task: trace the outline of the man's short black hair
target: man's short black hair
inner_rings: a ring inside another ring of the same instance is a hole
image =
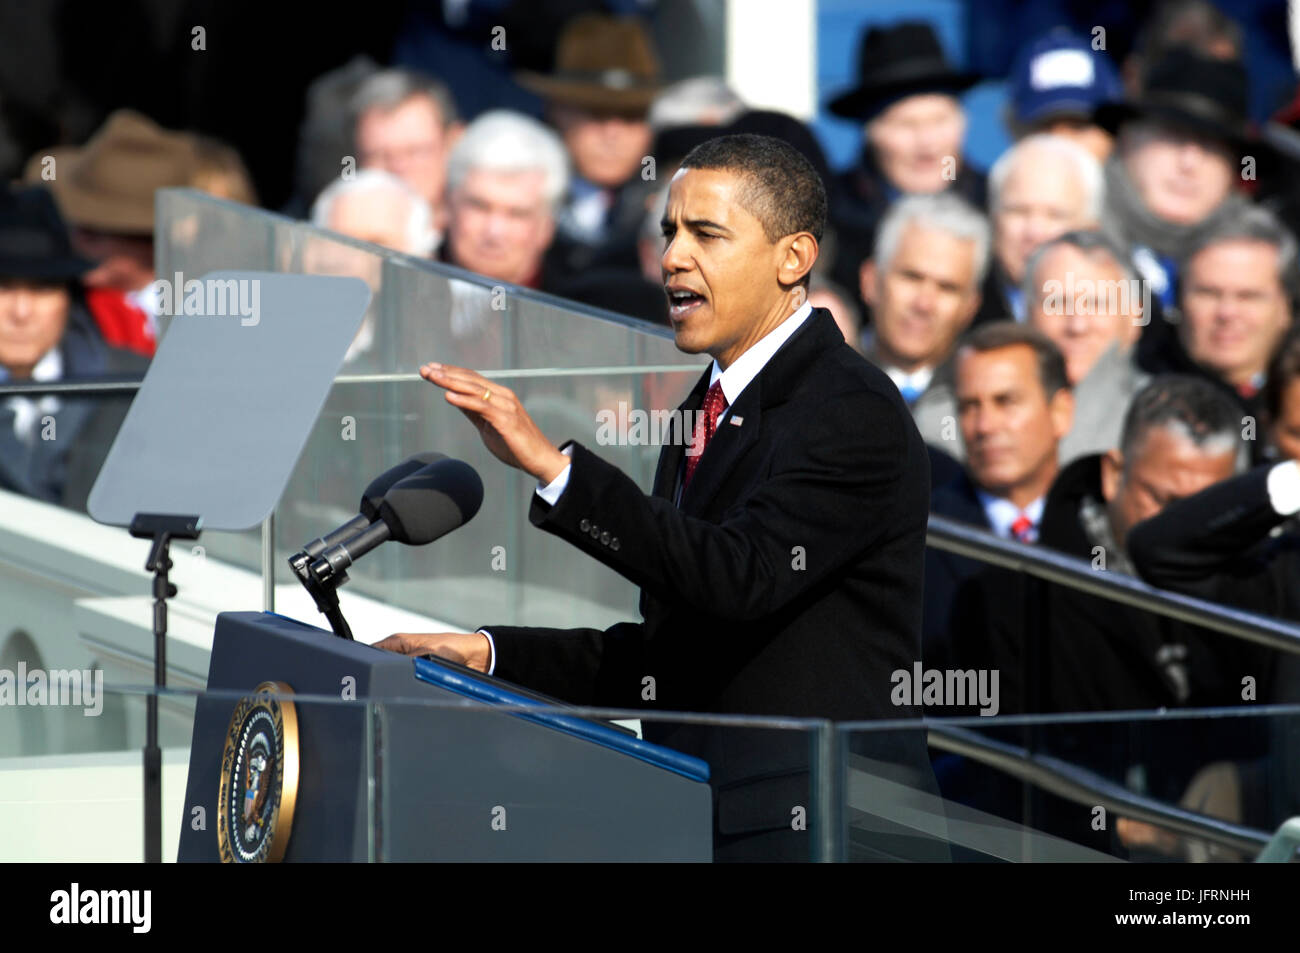
[[[1120,446],[1127,467],[1150,431],[1159,428],[1172,429],[1201,449],[1242,450],[1242,408],[1220,387],[1204,379],[1188,375],[1168,374],[1156,377],[1134,396],[1123,421]]]
[[[812,164],[794,147],[777,138],[754,134],[733,134],[710,139],[692,149],[681,163],[684,168],[703,170],[727,170],[742,176],[745,182],[738,194],[740,204],[761,223],[768,241],[774,243],[785,236],[807,231],[821,242],[827,214],[827,199],[824,185]]]
[[[1031,348],[1035,354],[1040,380],[1045,396],[1049,401],[1060,390],[1071,390],[1064,357],[1055,343],[1042,332],[1029,325],[1007,320],[981,324],[967,334],[959,344],[958,350],[966,348],[978,353],[994,351],[1017,345],[1023,345]]]

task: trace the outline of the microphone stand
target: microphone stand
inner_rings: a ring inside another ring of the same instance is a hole
[[[345,583],[348,579],[346,572],[339,572],[324,582],[309,570],[313,559],[306,551],[301,551],[289,558],[289,565],[300,582],[312,597],[319,611],[324,614],[336,635],[347,640],[354,640],[353,634],[341,610],[338,598],[337,587]]]
[[[172,539],[198,539],[201,531],[201,517],[143,513],[137,513],[128,528],[132,537],[153,539],[145,569],[154,573],[153,589],[154,605],[153,619],[155,691],[147,697],[146,742],[143,752],[144,792],[144,862],[162,863],[161,781],[162,760],[158,736],[158,697],[166,683],[166,663],[167,599],[177,594],[177,587],[169,582],[168,573],[173,564],[169,557],[169,544]]]

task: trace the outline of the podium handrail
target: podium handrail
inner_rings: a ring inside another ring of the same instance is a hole
[[[1040,546],[1005,540],[988,532],[946,517],[930,514],[927,534],[927,545],[990,565],[1018,571],[1058,585],[1286,652],[1300,653],[1300,627],[1265,616],[1227,607],[1210,601],[1157,588],[1127,574],[1095,570],[1087,560],[1063,554]]]
[[[932,748],[970,758],[1061,798],[1086,806],[1100,806],[1112,814],[1167,828],[1184,837],[1197,838],[1253,855],[1270,842],[1269,834],[1256,829],[1169,804],[1131,791],[1119,784],[1092,771],[1057,758],[983,736],[970,730],[953,726],[935,726],[928,731],[928,743]]]

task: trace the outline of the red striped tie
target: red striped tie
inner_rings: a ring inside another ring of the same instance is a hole
[[[709,442],[716,431],[718,419],[727,408],[728,403],[722,391],[719,380],[713,383],[706,394],[701,413],[697,420],[691,442],[687,448],[683,489],[688,485]]]
[[[1022,513],[1012,524],[1010,528],[1012,534],[1015,539],[1023,543],[1030,543],[1034,542],[1034,523],[1026,514]]]

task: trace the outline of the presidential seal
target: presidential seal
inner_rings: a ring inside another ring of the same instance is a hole
[[[220,861],[227,863],[279,862],[284,856],[290,834],[296,800],[299,774],[297,720],[290,686],[280,682],[265,682],[256,687],[256,695],[244,698],[237,706],[230,721],[223,752],[217,826]]]

